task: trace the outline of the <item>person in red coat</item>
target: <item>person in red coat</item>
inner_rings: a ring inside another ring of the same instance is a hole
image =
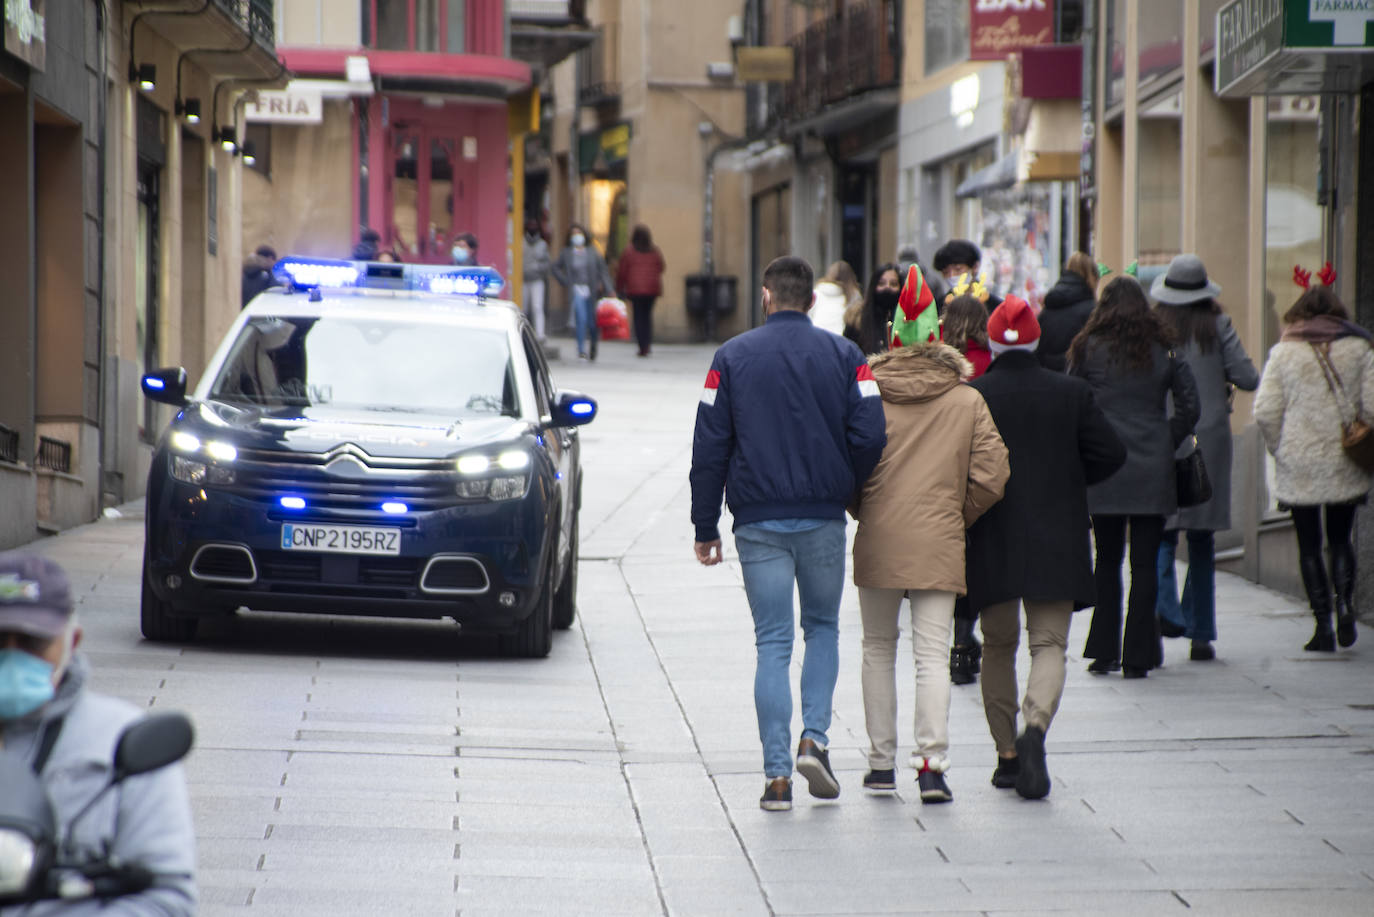
[[[975,296],[965,294],[950,298],[945,306],[943,317],[942,334],[944,342],[958,350],[973,366],[972,380],[980,377],[987,369],[993,357],[988,345],[988,312],[986,306]]]
[[[649,229],[641,223],[635,227],[631,236],[631,246],[622,256],[617,267],[616,287],[621,297],[629,300],[633,308],[634,328],[639,348],[638,357],[649,356],[652,339],[652,309],[655,301],[662,293],[662,275],[666,267],[661,251],[653,243]]]

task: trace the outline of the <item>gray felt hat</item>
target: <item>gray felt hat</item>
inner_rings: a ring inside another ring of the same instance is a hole
[[[1216,298],[1221,293],[1221,287],[1209,279],[1203,262],[1196,255],[1188,253],[1174,257],[1166,272],[1156,277],[1150,288],[1150,296],[1158,302],[1171,305],[1186,305],[1197,301]]]

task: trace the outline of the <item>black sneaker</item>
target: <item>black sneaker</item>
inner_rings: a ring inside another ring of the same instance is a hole
[[[1210,661],[1215,659],[1215,651],[1209,641],[1195,641],[1191,643],[1190,654],[1190,661]]]
[[[1121,670],[1121,664],[1119,660],[1111,659],[1096,659],[1088,665],[1087,670],[1089,673],[1099,675],[1108,674]]]
[[[760,807],[767,811],[789,811],[792,807],[792,792],[791,779],[784,777],[770,779],[766,784],[765,790],[760,800]]]
[[[863,785],[865,789],[874,790],[890,791],[896,789],[895,769],[872,769],[864,776]]]
[[[969,649],[959,647],[951,648],[950,657],[950,680],[953,685],[967,685],[975,682],[978,669],[978,665]]]
[[[1018,794],[1027,799],[1042,799],[1050,792],[1051,782],[1046,765],[1044,745],[1045,736],[1043,730],[1035,726],[1028,726],[1016,740],[1017,757],[1019,764],[1019,771],[1014,785]]]
[[[918,775],[918,782],[922,803],[933,804],[951,802],[953,797],[942,773],[929,770],[922,770]]]
[[[990,781],[994,787],[1001,789],[1014,788],[1019,774],[1019,758],[1003,758],[999,756],[997,765]]]
[[[840,795],[840,785],[831,768],[828,758],[828,751],[809,738],[803,738],[799,743],[796,761],[796,770],[807,779],[809,792],[814,797],[824,799],[834,799]]]

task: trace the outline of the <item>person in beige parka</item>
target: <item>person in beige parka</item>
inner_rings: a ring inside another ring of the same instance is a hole
[[[915,736],[919,786],[923,802],[947,802],[953,797],[946,783],[950,681],[947,659],[956,597],[965,593],[965,529],[1000,499],[1009,476],[1008,454],[981,394],[963,384],[972,370],[966,359],[950,346],[936,342],[894,349],[869,361],[883,400],[888,444],[852,511],[859,523],[853,550],[854,582],[858,588],[863,624],[862,684],[867,728],[871,743],[866,789],[894,790],[897,740],[895,670],[900,608],[903,597],[910,599],[916,676]]]

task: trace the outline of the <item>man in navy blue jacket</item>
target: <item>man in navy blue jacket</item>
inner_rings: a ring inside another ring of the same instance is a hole
[[[793,587],[799,592],[805,649],[801,678],[803,729],[795,763],[816,798],[836,798],[840,788],[828,761],[827,736],[838,669],[838,616],[845,569],[845,508],[877,464],[887,440],[879,390],[861,351],[849,340],[813,326],[806,313],[814,302],[812,269],[803,259],[782,256],[769,264],[763,275],[762,303],[767,323],[727,342],[715,354],[698,407],[690,478],[696,559],[708,566],[722,561],[719,523],[723,492],[735,520],[734,534],[756,632],[755,703],[764,755],[766,783],[760,807],[772,811],[791,809],[790,725],[793,705],[788,675],[794,638]]]

